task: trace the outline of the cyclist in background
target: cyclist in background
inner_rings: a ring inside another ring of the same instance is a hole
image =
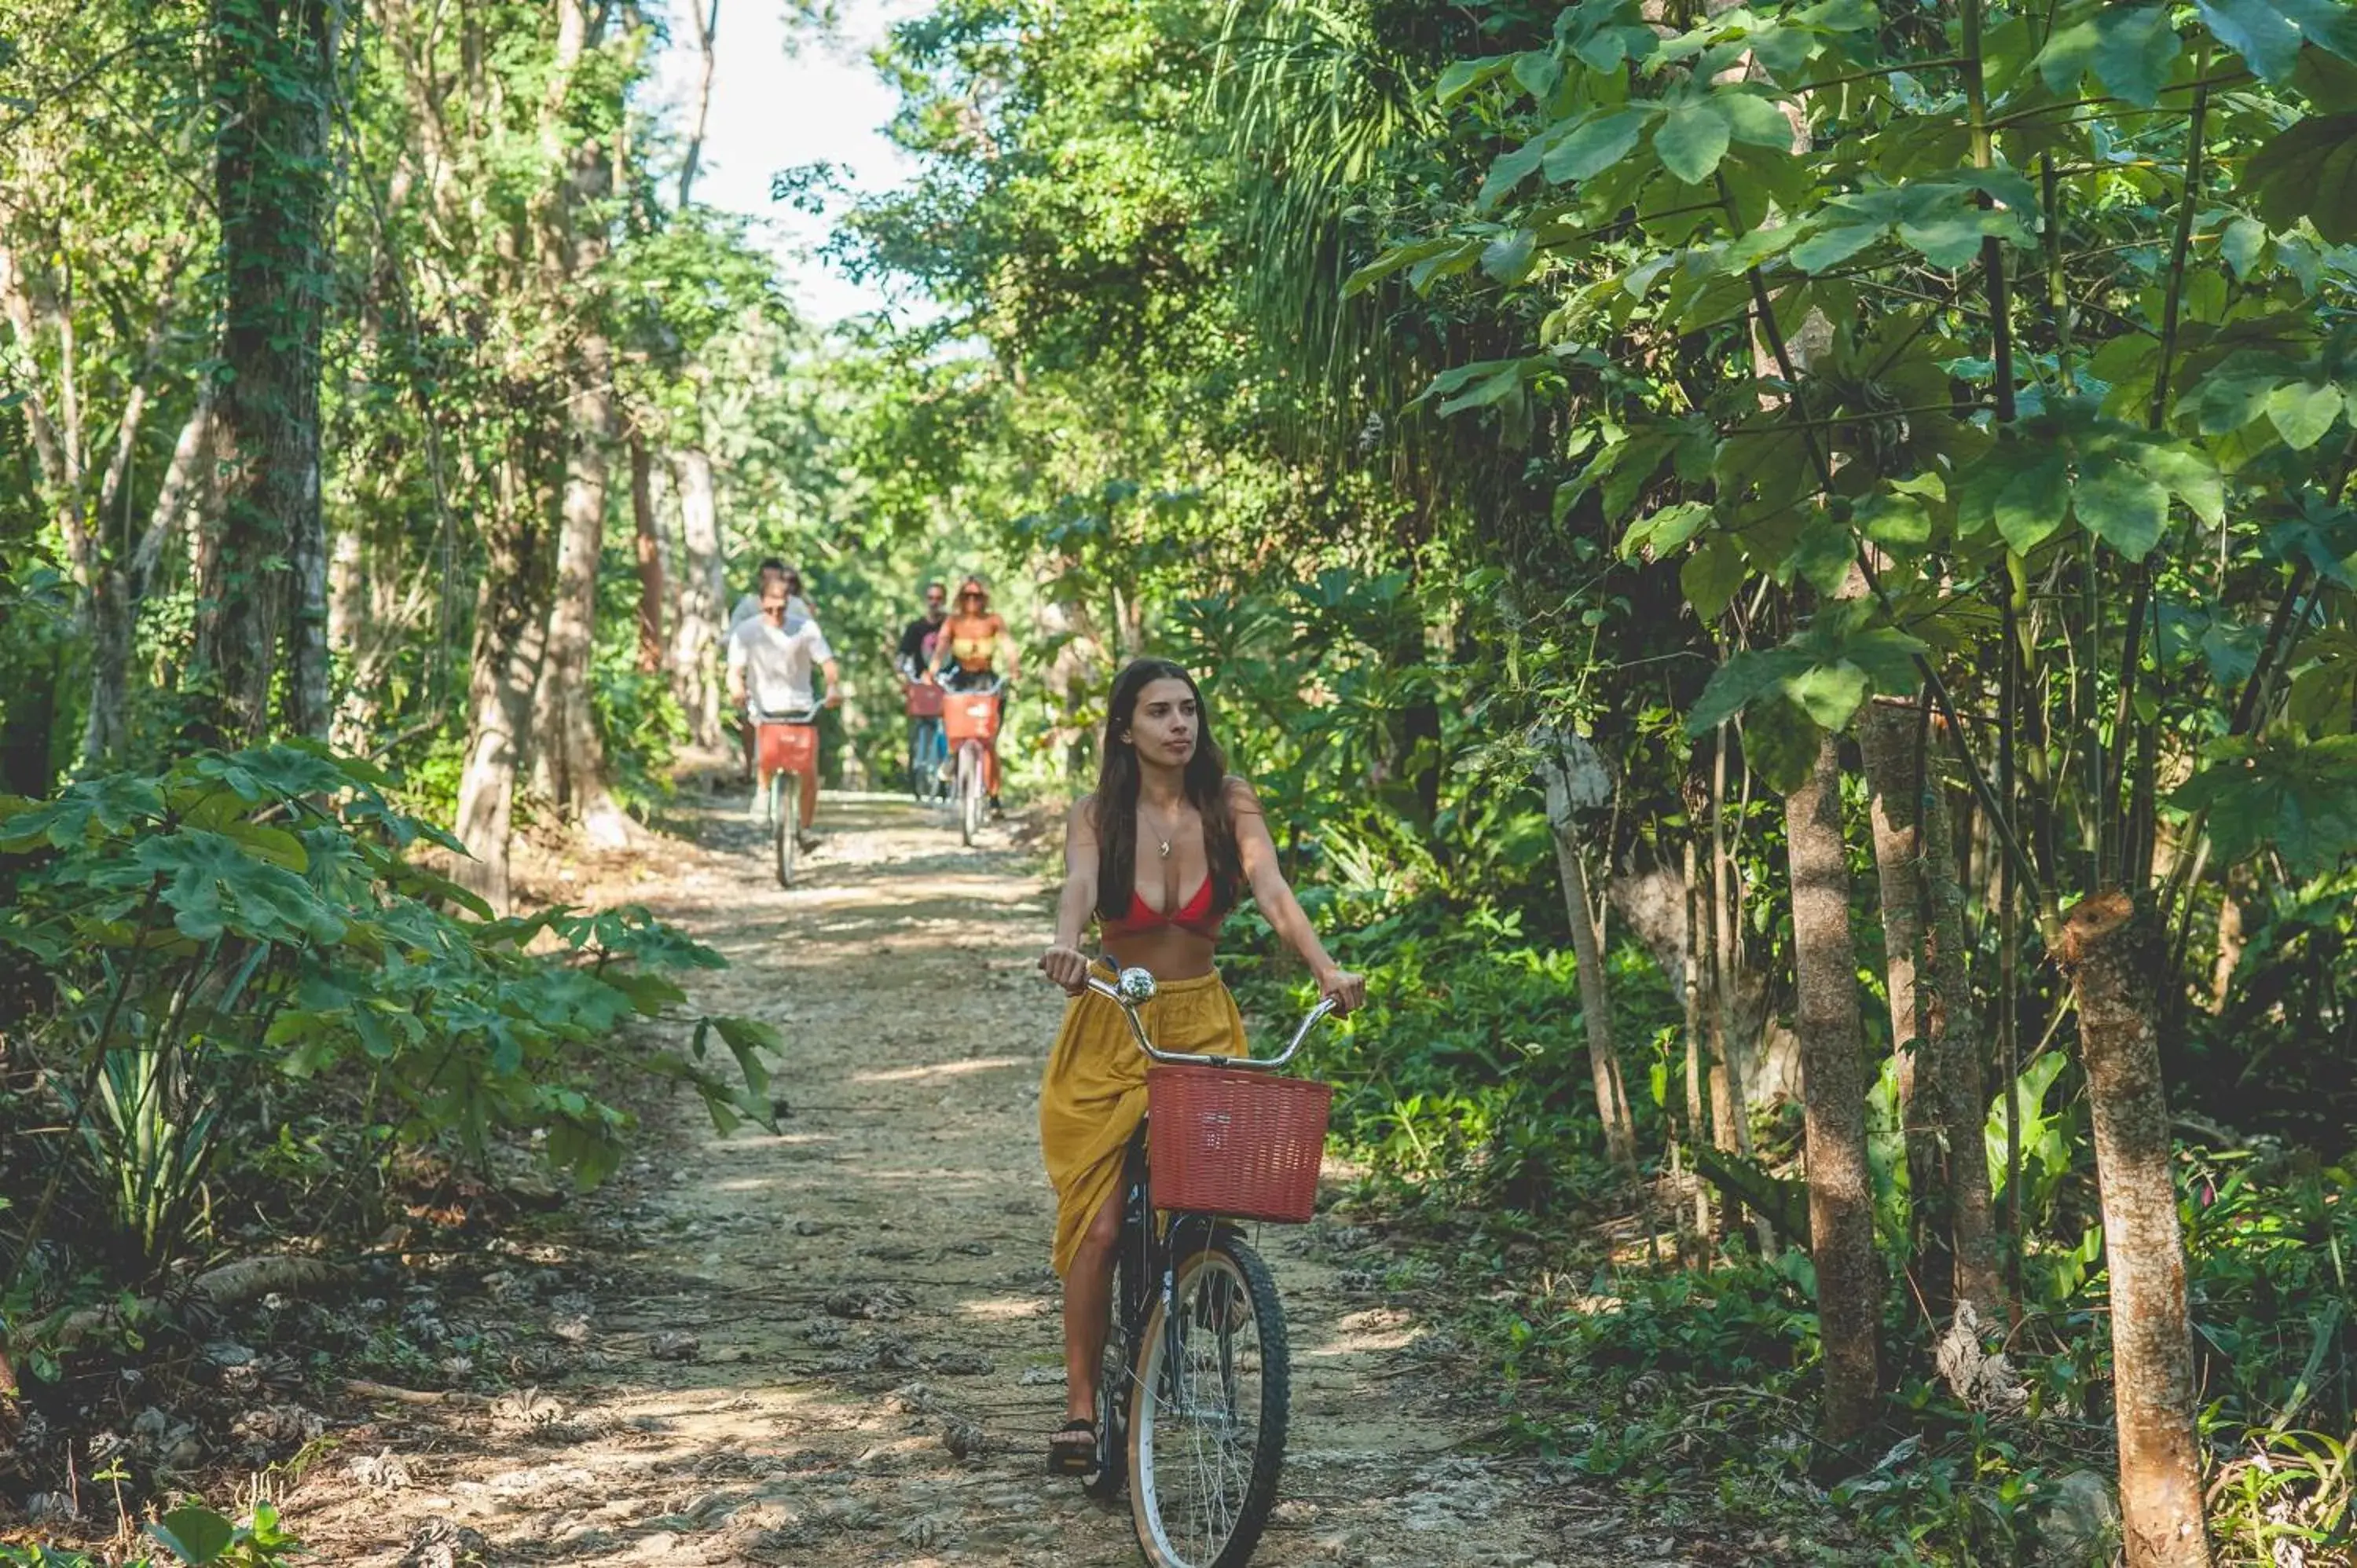
[[[991,610],[989,593],[980,577],[969,575],[961,583],[955,608],[947,616],[940,630],[931,667],[933,677],[952,692],[982,690],[1000,681],[996,663],[1002,646],[1006,655],[1005,683],[1016,681],[1017,657],[1014,639],[1003,618]],[[987,757],[987,789],[993,811],[999,808],[999,765],[994,745]]]
[[[1064,1329],[1069,1421],[1050,1439],[1050,1471],[1084,1475],[1096,1461],[1095,1389],[1110,1320],[1110,1278],[1121,1225],[1119,1188],[1125,1152],[1146,1111],[1146,1056],[1135,1047],[1119,1005],[1087,988],[1090,962],[1081,945],[1092,919],[1099,926],[1110,963],[1149,970],[1159,988],[1141,1011],[1158,1048],[1193,1054],[1243,1055],[1246,1041],[1238,1010],[1213,964],[1222,921],[1248,891],[1262,916],[1305,963],[1323,993],[1345,1015],[1365,1001],[1365,982],[1330,959],[1286,880],[1262,810],[1249,783],[1227,772],[1193,678],[1175,662],[1136,660],[1118,676],[1109,705],[1097,789],[1071,811],[1054,940],[1039,961],[1044,974],[1071,995],[1041,1085],[1041,1147],[1058,1206],[1051,1262],[1065,1280]]]
[[[836,706],[842,702],[838,663],[814,619],[789,615],[790,596],[784,576],[765,580],[758,615],[731,630],[726,655],[727,693],[732,705],[747,707],[745,725],[748,736],[754,734],[757,715],[772,716],[802,712],[816,705],[812,680],[814,664],[823,673],[827,686],[826,706]],[[810,829],[817,815],[819,785],[815,768],[801,776],[801,848],[809,852],[818,842]]]
[[[923,591],[924,613],[903,628],[894,662],[906,680],[921,682],[931,669],[937,643],[947,618],[947,593],[944,585],[938,581],[928,583]]]
[[[802,595],[802,587],[799,574],[773,556],[761,562],[753,588],[739,597],[730,615],[729,633],[732,639],[737,629],[761,618],[762,593],[772,581],[785,583],[787,589],[787,613],[789,620],[815,620],[814,613]],[[746,721],[739,725],[742,746],[742,778],[748,782],[753,781],[756,770],[755,753],[756,736],[752,725]]]

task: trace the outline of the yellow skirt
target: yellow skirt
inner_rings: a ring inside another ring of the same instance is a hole
[[[1070,1000],[1046,1070],[1040,1096],[1040,1134],[1045,1165],[1059,1203],[1051,1261],[1059,1275],[1068,1273],[1090,1222],[1118,1186],[1125,1146],[1145,1115],[1146,1056],[1139,1049],[1118,1004],[1092,991]],[[1241,1055],[1246,1050],[1243,1026],[1236,1004],[1215,972],[1196,979],[1162,983],[1155,998],[1140,1010],[1148,1036],[1159,1049],[1195,1054]]]

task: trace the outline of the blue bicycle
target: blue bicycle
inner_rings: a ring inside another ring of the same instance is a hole
[[[945,776],[949,749],[942,716],[944,693],[940,686],[929,681],[909,681],[904,678],[904,706],[909,721],[909,785],[913,798],[919,804],[933,804],[947,800],[952,785]]]

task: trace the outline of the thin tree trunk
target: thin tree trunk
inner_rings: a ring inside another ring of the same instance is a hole
[[[209,738],[239,745],[264,732],[279,639],[288,635],[292,660],[285,720],[298,734],[324,733],[324,628],[313,624],[312,588],[325,585],[320,531],[319,360],[326,281],[325,236],[333,195],[325,162],[335,53],[335,8],[326,0],[213,0],[214,96],[221,124],[216,143],[216,195],[221,216],[225,328],[216,439],[223,483],[216,551],[199,589],[199,615],[192,671],[204,702]]]
[[[1920,716],[1892,707],[1868,706],[1859,737],[1869,791],[1892,1027],[1897,1109],[1907,1154],[1919,1282],[1926,1311],[1936,1324],[1945,1320],[1953,1299],[1970,1300],[1985,1320],[1993,1321],[2003,1294],[1996,1287],[1986,1164],[1980,1130],[1978,1079],[1964,970],[1962,904],[1941,870],[1949,849],[1943,780],[1933,770]]]
[[[1543,784],[1575,954],[1597,1104],[1609,1157],[1625,1170],[1634,1171],[1637,1161],[1633,1122],[1625,1091],[1611,1028],[1610,1000],[1593,908],[1586,885],[1577,823],[1579,812],[1609,801],[1612,789],[1609,771],[1592,746],[1582,737],[1564,732],[1540,731],[1537,771]]]
[[[1878,1335],[1881,1288],[1873,1235],[1872,1192],[1867,1153],[1865,1116],[1866,1092],[1855,948],[1849,923],[1850,881],[1842,826],[1841,782],[1836,745],[1829,736],[1823,740],[1812,777],[1785,800],[1804,1105],[1804,1127],[1811,1235],[1826,1377],[1821,1428],[1836,1444],[1856,1435],[1875,1417],[1878,1401]]]
[[[695,27],[699,56],[698,78],[678,189],[678,206],[683,209],[690,204],[693,188],[700,168],[701,151],[705,134],[716,61],[716,41],[720,0],[690,0],[687,9]]]
[[[2203,1530],[2203,1498],[2195,1424],[2196,1391],[2183,1244],[2170,1170],[2171,1139],[2159,1059],[2156,1017],[2165,973],[2160,924],[2147,904],[2115,890],[2086,899],[2067,918],[2058,951],[2077,1001],[2105,1239],[2124,1537],[2128,1568],[2208,1568],[2211,1559]]]
[[[554,588],[542,654],[532,733],[534,780],[542,791],[575,816],[592,843],[617,848],[630,842],[630,823],[607,788],[603,748],[589,702],[598,579],[608,495],[611,450],[619,435],[611,350],[603,328],[598,277],[608,251],[599,204],[611,189],[611,162],[595,141],[577,136],[565,146],[565,103],[582,56],[593,44],[591,21],[580,0],[559,0],[555,80],[543,136],[568,172],[561,189],[543,211],[540,236],[541,267],[552,313],[576,325],[567,357],[566,456]]]
[[[1634,1171],[1637,1161],[1633,1122],[1611,1027],[1610,997],[1576,832],[1568,822],[1556,821],[1555,841],[1559,874],[1571,930],[1594,1088],[1609,1157],[1626,1170]]]
[[[1686,890],[1684,959],[1684,1081],[1688,1142],[1697,1148],[1708,1139],[1704,1068],[1706,999],[1704,993],[1710,963],[1705,944],[1707,940],[1694,837],[1689,832],[1684,850],[1684,879]],[[1697,1234],[1706,1240],[1713,1235],[1707,1185],[1697,1177],[1695,1187],[1695,1222]]]
[[[549,552],[542,506],[510,458],[500,466],[497,499],[484,538],[486,561],[478,593],[469,693],[470,733],[458,789],[454,832],[471,857],[458,866],[456,878],[503,915],[513,908],[510,851],[513,787],[529,738],[548,614]]]
[[[138,618],[163,550],[192,508],[201,504],[215,402],[214,382],[200,382],[197,405],[180,432],[141,540],[129,559],[104,575],[93,602],[91,703],[82,744],[82,759],[90,765],[121,753],[129,739],[127,712],[130,661],[136,641]]]
[[[672,645],[673,685],[697,744],[708,747],[721,745],[720,690],[716,663],[726,610],[721,549],[713,470],[709,456],[701,446],[690,446],[676,454],[676,482],[683,528],[683,557],[678,599],[679,611]]]
[[[654,673],[662,667],[665,582],[663,542],[652,496],[652,458],[643,434],[634,424],[628,437],[637,563],[640,586],[638,614],[639,669],[643,673]]]

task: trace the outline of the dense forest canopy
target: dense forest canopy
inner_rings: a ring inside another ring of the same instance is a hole
[[[357,1226],[420,1158],[477,1165],[522,1138],[586,1183],[610,1171],[633,1127],[629,1074],[691,1081],[720,1117],[767,1116],[768,1030],[693,1012],[678,978],[718,956],[640,913],[537,908],[512,866],[530,834],[624,846],[660,828],[683,764],[734,747],[719,650],[759,559],[794,562],[845,669],[823,749],[830,785],[900,787],[907,745],[891,648],[926,579],[982,572],[1026,653],[1006,746],[1018,800],[1049,811],[1084,787],[1112,671],[1147,651],[1193,668],[1314,914],[1373,982],[1373,1004],[1322,1050],[1363,1205],[1453,1262],[1512,1441],[1620,1481],[1789,1518],[1795,1478],[1863,1561],[2326,1563],[2350,1552],[2357,1375],[2357,9],[2341,0],[940,0],[877,51],[914,178],[854,203],[829,251],[851,274],[932,302],[913,324],[799,320],[775,256],[696,192],[720,7],[371,0],[16,0],[0,18],[0,1189],[11,1359],[31,1390],[75,1353],[72,1314],[180,1266]],[[701,62],[685,105],[652,89],[665,51]],[[1273,960],[1247,989],[1275,1010],[1299,981]],[[320,1209],[332,1167],[374,1174]],[[48,1483],[28,1455],[0,1504]]]

